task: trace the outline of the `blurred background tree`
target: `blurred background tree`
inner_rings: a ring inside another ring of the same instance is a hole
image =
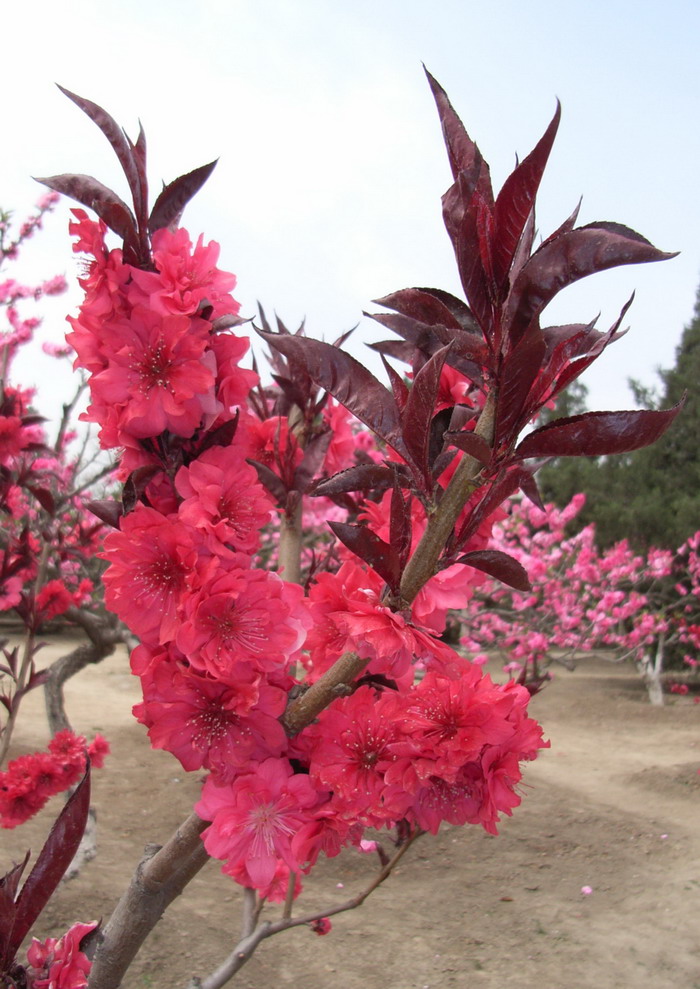
[[[604,548],[625,537],[640,551],[653,546],[675,549],[700,527],[700,401],[698,397],[700,378],[700,290],[692,320],[686,327],[676,350],[676,360],[674,368],[659,371],[660,385],[658,392],[630,380],[636,404],[642,407],[669,407],[678,403],[686,394],[685,408],[670,430],[652,447],[614,458],[569,458],[551,461],[538,475],[543,498],[563,508],[578,491],[587,494],[587,505],[574,522],[577,529],[594,521],[599,547]],[[587,390],[578,381],[559,397],[550,418],[579,414],[587,410]]]

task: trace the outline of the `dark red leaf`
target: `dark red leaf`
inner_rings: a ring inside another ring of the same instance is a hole
[[[630,452],[652,444],[667,430],[682,408],[684,401],[670,409],[658,411],[653,410],[590,412],[570,417],[561,418],[537,429],[527,435],[515,450],[515,458],[574,456],[598,456]]]
[[[140,213],[144,205],[143,200],[144,189],[141,179],[138,161],[134,153],[134,147],[114,119],[100,106],[71,92],[59,85],[60,91],[76,104],[100,129],[107,138],[117,156],[126,177],[132,195],[136,213]],[[145,163],[145,139],[141,128],[138,145]]]
[[[99,500],[88,502],[86,506],[90,512],[106,524],[116,529],[120,528],[120,520],[123,516],[123,505],[118,501],[109,499],[107,500]]]
[[[117,194],[91,176],[80,174],[63,174],[54,176],[38,178],[36,180],[57,192],[70,197],[90,209],[94,210],[114,232],[124,240],[136,238],[136,221],[129,208]]]
[[[16,914],[16,897],[20,879],[31,853],[27,852],[23,861],[17,864],[0,879],[0,975],[5,973],[14,960],[18,945],[15,945],[12,935]]]
[[[17,900],[17,912],[11,940],[16,951],[55,890],[76,853],[84,832],[90,805],[90,771],[88,763],[84,776],[66,803],[52,828],[32,870],[24,884]]]
[[[435,353],[416,374],[401,416],[401,426],[404,441],[413,461],[421,474],[425,488],[430,489],[430,474],[429,451],[432,418],[435,410],[442,370],[449,349],[449,345]]]
[[[300,361],[311,378],[402,456],[406,459],[408,452],[401,436],[397,409],[392,394],[362,364],[349,355],[327,343],[309,338],[257,331],[269,344],[287,357]]]
[[[41,506],[49,515],[53,515],[56,507],[54,498],[50,490],[44,488],[40,488],[32,485],[27,485],[27,490],[29,490],[37,500]]]
[[[479,570],[517,590],[525,592],[532,588],[525,568],[513,557],[503,552],[494,550],[471,551],[460,557],[456,563],[465,564]]]
[[[461,121],[452,106],[444,90],[427,69],[425,69],[426,74],[439,114],[451,169],[455,181],[460,172],[471,170],[477,162],[480,167],[479,191],[487,203],[493,205],[493,196],[488,168],[481,156],[476,145],[469,136]]]
[[[256,469],[260,483],[265,487],[276,500],[278,507],[285,508],[287,499],[287,489],[280,477],[268,466],[251,459],[246,460]]]
[[[545,133],[531,153],[519,164],[506,180],[496,200],[494,213],[495,229],[493,258],[495,282],[501,286],[508,276],[516,250],[519,244],[528,219],[532,214],[538,188],[559,126],[561,110],[558,100],[555,114]]]
[[[328,429],[326,432],[318,434],[310,439],[304,450],[302,459],[294,473],[294,489],[304,494],[308,493],[314,478],[320,471],[333,435],[332,430]]]
[[[522,417],[530,391],[540,372],[546,350],[546,343],[538,327],[534,325],[520,340],[512,352],[507,355],[503,361],[501,377],[498,386],[495,434],[497,446],[504,441],[509,443],[516,437],[511,434],[518,431],[523,426]]]
[[[365,562],[385,581],[393,592],[397,591],[400,578],[400,569],[398,565],[398,558],[392,547],[378,536],[365,525],[355,525],[338,522],[328,522],[329,526],[340,541],[357,556]]]
[[[392,572],[397,574],[396,588],[391,589],[397,589],[400,578],[411,551],[412,531],[411,501],[410,497],[404,498],[397,478],[395,477],[391,500],[390,515],[390,534],[389,539],[392,552]]]
[[[408,399],[409,391],[408,386],[401,375],[387,362],[383,354],[381,354],[382,362],[390,382],[395,403],[400,415],[404,410]]]
[[[657,249],[638,233],[622,225],[611,223],[595,223],[563,233],[542,245],[523,267],[515,282],[506,306],[506,324],[510,324],[509,335],[514,345],[534,318],[538,316],[559,291],[576,281],[593,273],[621,265],[664,260],[676,256]]]
[[[329,478],[318,482],[310,493],[315,496],[322,496],[331,497],[337,494],[359,491],[374,490],[383,491],[392,485],[396,473],[396,469],[379,464],[362,464],[342,470]]]
[[[128,477],[122,489],[122,508],[124,516],[131,513],[142,499],[143,494],[150,483],[163,469],[157,464],[150,464],[135,469]]]
[[[391,309],[419,322],[429,325],[440,324],[453,329],[463,329],[468,328],[477,333],[478,328],[468,307],[456,297],[450,297],[454,305],[447,305],[434,289],[408,288],[391,294],[379,299],[373,300],[375,304]],[[458,319],[455,313],[455,308],[460,308],[462,318]]]
[[[450,444],[465,452],[484,465],[488,465],[491,461],[492,451],[487,441],[481,437],[472,430],[458,431],[449,430],[444,434],[445,438]]]
[[[211,162],[177,178],[165,186],[157,198],[150,215],[149,224],[150,233],[177,223],[186,205],[199,190],[210,176],[217,164],[217,159]]]

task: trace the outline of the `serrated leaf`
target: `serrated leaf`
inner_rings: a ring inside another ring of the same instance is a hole
[[[343,406],[407,460],[409,456],[401,435],[397,408],[392,395],[363,365],[349,355],[327,343],[309,338],[257,331],[261,337],[287,357],[291,357],[302,362],[306,372],[316,384],[325,389]]]
[[[468,307],[462,302],[454,297],[450,297],[455,306],[448,306],[444,300],[439,297],[435,290],[419,288],[408,288],[390,294],[379,299],[373,300],[375,304],[391,309],[409,318],[428,325],[441,324],[448,328],[459,329],[465,329],[463,320],[458,320],[455,314],[455,308],[460,307],[463,313],[463,319],[469,319],[471,323],[470,329],[476,333],[478,328]]]
[[[333,436],[332,429],[328,430],[313,437],[309,440],[303,452],[303,458],[294,473],[294,489],[303,494],[307,494],[313,482],[314,478],[320,471]]]
[[[397,575],[396,584],[391,590],[396,590],[400,581],[400,576],[404,569],[411,551],[412,533],[411,498],[404,498],[397,476],[395,476],[390,508],[390,543],[392,556],[391,571]]]
[[[86,756],[87,766],[84,776],[66,803],[53,826],[32,870],[24,884],[17,900],[17,910],[10,943],[18,948],[55,890],[75,855],[85,830],[90,804],[90,774],[89,761]]]
[[[400,570],[398,566],[398,559],[391,546],[383,540],[365,525],[356,525],[338,522],[329,522],[328,525],[340,541],[357,556],[371,567],[388,585],[393,592],[397,591],[400,578]]]
[[[658,411],[652,410],[589,412],[574,416],[561,418],[537,429],[525,437],[515,450],[514,459],[523,459],[535,457],[582,456],[599,456],[630,452],[652,444],[667,430],[682,408],[684,400],[671,409]]]
[[[514,170],[505,181],[496,200],[494,212],[494,223],[495,227],[493,256],[494,280],[501,287],[507,278],[528,219],[532,213],[538,188],[560,123],[561,109],[559,101],[553,118],[543,136],[533,150]]]
[[[497,393],[497,403],[495,433],[495,445],[499,446],[503,442],[510,442],[516,437],[511,434],[517,432],[523,426],[522,417],[529,393],[541,370],[546,350],[546,343],[538,327],[534,325],[520,340],[514,350],[504,358]]]
[[[89,511],[106,524],[116,529],[120,529],[120,521],[123,516],[123,507],[121,502],[111,499],[97,500],[88,502],[86,506]]]
[[[454,110],[445,91],[427,69],[424,68],[437,108],[441,123],[449,161],[453,176],[456,180],[459,174],[465,170],[470,171],[477,162],[482,172],[479,182],[480,191],[485,200],[492,205],[493,196],[488,169],[482,158],[476,145],[469,136],[460,119]]]
[[[456,447],[471,456],[483,465],[488,465],[492,457],[492,450],[487,441],[472,430],[457,431],[449,430],[444,434],[445,438],[451,445]]]
[[[177,222],[187,204],[205,183],[217,165],[217,159],[188,173],[177,178],[165,186],[157,198],[150,215],[148,226],[151,233]]]
[[[247,462],[255,468],[260,482],[269,492],[275,500],[278,507],[285,509],[286,505],[288,492],[286,486],[278,475],[268,466],[252,459],[248,458]]]
[[[314,496],[332,497],[337,494],[371,490],[384,491],[392,485],[396,471],[390,467],[373,463],[353,466],[335,474],[329,478],[319,481],[310,493]]]
[[[506,321],[513,346],[530,324],[559,291],[578,280],[596,272],[623,265],[665,260],[676,256],[659,250],[639,234],[623,225],[611,223],[593,223],[564,233],[540,246],[524,266],[514,283],[506,308]]]
[[[155,464],[150,464],[135,469],[128,477],[122,488],[122,514],[127,515],[133,511],[141,499],[148,484],[162,471],[162,466]]]
[[[412,460],[420,474],[424,490],[430,490],[431,486],[429,451],[432,418],[434,413],[440,384],[440,378],[447,354],[450,348],[448,345],[433,355],[416,374],[405,405],[401,414],[401,425],[403,438]]]
[[[16,897],[20,879],[29,859],[30,852],[27,852],[23,861],[17,864],[2,877],[0,877],[0,974],[6,972],[12,963],[19,945],[15,946],[12,934],[16,916]]]
[[[460,557],[456,562],[467,565],[479,570],[517,590],[525,592],[531,590],[531,585],[526,571],[520,562],[508,554],[495,550],[481,550],[469,552]]]
[[[136,212],[138,215],[142,207],[143,189],[139,173],[138,163],[135,159],[134,148],[122,129],[111,116],[108,112],[98,105],[71,92],[58,84],[60,91],[72,101],[96,124],[106,137],[118,158],[123,170],[132,195]],[[145,163],[145,137],[140,127],[139,141],[140,145],[139,150],[142,154]]]
[[[91,176],[76,173],[37,178],[37,181],[58,192],[71,198],[97,213],[112,230],[124,240],[133,239],[137,236],[135,218],[126,203],[113,191]]]
[[[56,507],[54,498],[52,492],[48,489],[42,488],[32,485],[27,485],[27,489],[36,499],[44,510],[50,515],[54,514]]]

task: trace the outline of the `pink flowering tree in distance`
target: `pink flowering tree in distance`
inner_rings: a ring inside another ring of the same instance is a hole
[[[51,795],[74,785],[85,771],[84,739],[77,739],[71,731],[62,703],[62,683],[79,666],[108,654],[124,636],[113,616],[98,611],[99,581],[92,565],[104,525],[87,512],[84,500],[97,481],[110,469],[95,465],[87,452],[88,446],[70,428],[70,417],[83,387],[65,405],[54,441],[48,438],[42,417],[33,410],[34,391],[17,386],[11,379],[12,363],[19,349],[31,345],[40,319],[22,312],[24,302],[61,293],[67,285],[61,275],[31,288],[9,277],[0,282],[0,311],[4,324],[0,329],[0,514],[3,523],[0,541],[0,613],[25,629],[22,643],[11,648],[3,640],[0,668],[0,826],[13,827],[35,813]],[[49,726],[54,737],[48,752],[20,756],[3,769],[25,693],[43,683],[48,691]],[[34,660],[43,626],[60,617],[88,633],[90,645],[37,673]],[[42,198],[35,213],[14,232],[8,214],[0,214],[0,267],[16,259],[24,242],[37,230],[59,197],[51,192]],[[65,347],[48,349],[58,358],[69,349]],[[97,759],[102,742],[92,752]]]
[[[515,557],[528,572],[531,587],[523,591],[487,578],[453,623],[453,635],[463,628],[462,645],[473,661],[486,660],[486,654],[500,653],[506,663],[505,669],[527,686],[537,686],[550,675],[546,672],[553,662],[572,669],[583,654],[596,652],[616,661],[633,660],[644,681],[652,704],[662,705],[664,697],[662,674],[669,654],[691,679],[699,646],[700,563],[697,551],[700,534],[695,534],[675,552],[651,548],[645,555],[636,554],[624,540],[601,552],[596,545],[593,524],[570,536],[566,529],[582,508],[586,497],[579,493],[563,510],[547,504],[543,509],[523,499],[511,501],[506,517],[493,525],[489,547]]]
[[[554,422],[520,437],[526,426],[619,335],[620,320],[607,332],[586,323],[542,328],[540,314],[560,288],[609,266],[669,258],[633,230],[609,222],[577,227],[575,214],[534,250],[536,193],[559,124],[559,110],[532,153],[519,164],[494,198],[487,166],[436,81],[430,75],[454,180],[442,202],[467,302],[438,289],[404,289],[378,301],[387,312],[372,317],[400,339],[378,344],[390,382],[388,388],[341,348],[262,323],[279,391],[275,399],[240,362],[248,346],[234,297],[235,278],[217,268],[218,247],[178,227],[182,209],[214,168],[207,165],[167,184],[149,209],[144,132],[133,143],[101,107],[67,92],[108,137],[126,175],[132,206],[89,175],[63,175],[41,180],[97,213],[74,210],[75,249],[91,258],[82,283],[86,297],[68,337],[90,379],[89,421],[99,424],[102,446],[119,450],[123,497],[93,509],[115,527],[104,543],[106,602],[141,641],[130,662],[144,689],[136,713],[155,747],[171,750],[185,769],[208,774],[193,814],[162,848],[143,862],[99,936],[88,984],[95,989],[116,987],[150,928],[211,855],[244,891],[242,939],[217,970],[192,983],[210,989],[227,983],[264,938],[304,923],[324,934],[331,914],[356,907],[384,880],[415,839],[442,824],[479,824],[492,833],[520,801],[521,764],[545,745],[540,727],[527,713],[529,692],[512,681],[501,687],[441,640],[449,608],[463,607],[487,574],[525,590],[528,575],[516,559],[487,545],[503,502],[520,489],[537,502],[535,471],[548,456],[621,453],[651,443],[669,426],[678,410],[590,413]],[[362,843],[367,828],[390,831],[394,851],[378,847],[379,869],[365,890],[341,906],[294,911],[302,880],[319,858]],[[327,508],[332,536],[317,553],[303,539],[313,495]],[[277,522],[277,546],[259,543],[270,516]],[[284,902],[277,920],[262,914],[266,903]],[[403,377],[386,360],[395,357],[410,366]],[[107,247],[108,229],[120,237],[122,248]],[[361,440],[358,423],[373,433],[374,441]]]
[[[23,310],[27,304],[61,292],[67,287],[63,277],[52,278],[38,286],[27,286],[8,276],[0,282],[0,431],[0,613],[24,631],[17,646],[2,640],[0,664],[0,827],[13,828],[30,818],[54,795],[68,791],[70,795],[24,883],[19,887],[30,854],[0,879],[0,986],[21,989],[83,985],[90,964],[79,943],[97,924],[76,924],[61,937],[31,943],[25,965],[16,959],[19,948],[63,876],[91,851],[84,837],[91,836],[89,765],[100,766],[109,746],[99,735],[90,743],[72,731],[63,707],[62,688],[66,679],[83,666],[108,655],[125,636],[116,619],[99,608],[100,585],[91,563],[104,525],[85,510],[86,494],[105,472],[86,455],[88,447],[69,429],[70,416],[82,388],[65,405],[54,441],[49,441],[42,418],[33,410],[34,392],[11,381],[12,363],[19,349],[31,345],[39,319]],[[42,683],[45,689],[51,738],[45,751],[17,754],[7,762],[24,696]],[[52,192],[41,199],[34,214],[15,231],[8,213],[0,213],[0,269],[16,260],[25,241],[38,230],[59,196]],[[39,672],[34,664],[44,627],[60,618],[85,632],[88,641]],[[68,348],[48,348],[59,359]]]

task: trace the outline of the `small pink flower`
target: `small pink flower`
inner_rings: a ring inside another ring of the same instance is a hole
[[[581,887],[581,894],[585,896],[589,896],[593,893],[593,889],[590,885],[585,885]]]

